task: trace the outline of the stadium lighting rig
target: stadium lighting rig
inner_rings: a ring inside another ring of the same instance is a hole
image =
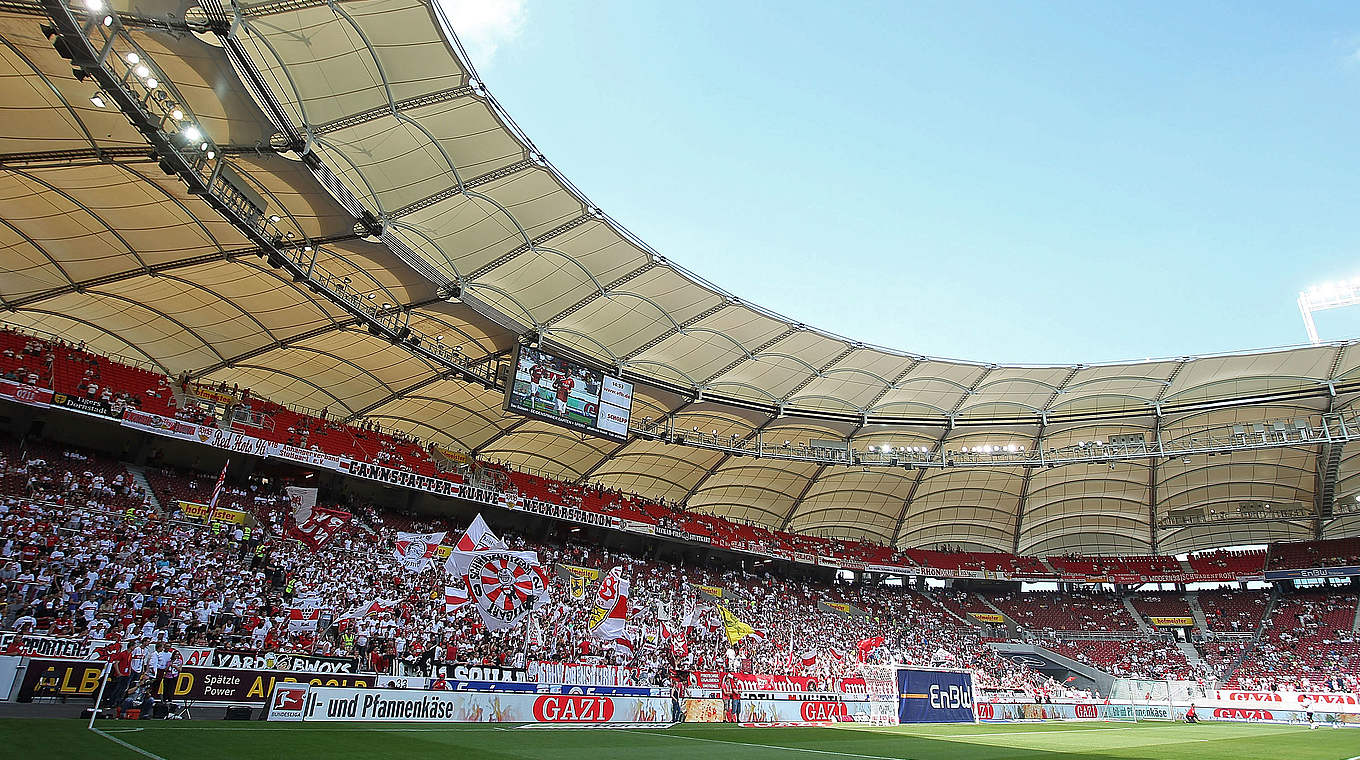
[[[1360,305],[1360,277],[1325,283],[1300,292],[1298,296],[1298,305],[1310,344],[1317,346],[1320,342],[1313,316],[1315,312]]]

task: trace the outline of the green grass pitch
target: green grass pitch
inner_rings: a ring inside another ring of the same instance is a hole
[[[538,758],[596,760],[607,758],[685,760],[763,760],[774,758],[889,760],[1076,760],[1080,758],[1113,758],[1157,760],[1198,760],[1217,757],[1238,760],[1356,760],[1360,755],[1360,729],[1309,729],[1301,726],[1225,724],[1109,723],[946,725],[888,727],[762,728],[691,724],[664,729],[529,729],[481,724],[305,724],[149,721],[96,723],[105,735],[86,730],[83,722],[72,720],[0,719],[0,744],[6,756],[16,758],[79,758],[163,760],[317,758]]]

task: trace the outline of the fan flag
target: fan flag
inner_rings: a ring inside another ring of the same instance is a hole
[[[805,667],[810,667],[816,664],[818,654],[815,649],[810,649],[800,655],[800,664]]]
[[[230,462],[229,457],[224,465],[214,488],[208,505],[209,519],[211,520],[212,511],[216,506],[220,496],[224,488],[224,484]]]
[[[297,598],[288,611],[287,629],[289,633],[314,632],[318,630],[321,613],[328,605],[319,597]]]
[[[423,534],[417,533],[398,532],[393,552],[395,559],[409,572],[420,572],[427,568],[431,561],[448,532],[440,532]]]
[[[286,494],[293,509],[293,519],[298,524],[304,524],[309,520],[316,505],[318,488],[305,488],[293,486],[285,487]]]
[[[453,548],[444,566],[447,574],[454,578],[467,575],[477,552],[485,550],[508,550],[508,546],[491,531],[479,513]]]
[[[741,621],[730,611],[725,607],[720,605],[716,607],[721,617],[723,630],[729,643],[735,644],[747,636],[755,635],[763,640],[762,636],[750,625]]]
[[[673,657],[677,660],[685,658],[688,654],[688,646],[687,637],[682,633],[674,636],[667,642]]]
[[[398,600],[386,600],[378,598],[359,605],[342,615],[338,620],[357,619],[390,611],[396,607]]]
[[[614,640],[613,647],[616,653],[628,657],[634,656],[634,644],[628,637],[621,637]]]
[[[451,615],[455,612],[471,602],[471,598],[466,578],[465,576],[461,584],[444,587],[444,594],[446,615]]]
[[[629,580],[622,578],[622,567],[615,567],[601,580],[590,616],[588,625],[591,636],[598,639],[612,640],[622,636],[628,619],[629,599],[631,585]]]
[[[550,599],[547,573],[540,565],[537,552],[519,552],[500,550],[473,551],[466,578],[471,599],[479,613],[482,622],[489,631],[505,630],[518,624],[533,610]]]
[[[315,552],[343,530],[352,518],[351,514],[345,511],[314,507],[305,519],[292,521],[285,530],[285,537],[299,541]]]
[[[883,636],[875,636],[860,640],[857,644],[858,658],[860,662],[866,661],[870,652],[878,647],[883,646],[886,640]]]

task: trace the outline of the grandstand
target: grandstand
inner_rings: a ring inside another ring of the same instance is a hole
[[[756,711],[764,693],[821,694],[841,722],[905,720],[908,672],[962,678],[977,702],[1112,720],[1112,682],[1159,682],[1197,694],[1303,694],[1353,705],[1360,683],[1360,465],[1355,453],[1360,357],[1352,341],[1276,350],[1113,364],[1010,366],[922,356],[831,334],[743,301],[646,246],[567,181],[489,95],[438,4],[417,0],[103,4],[14,1],[0,5],[0,216],[5,267],[0,283],[0,643],[27,714],[68,718],[68,700],[123,716],[188,703],[274,715],[278,693],[212,693],[206,675],[285,672],[314,688],[510,693],[525,681],[574,699],[578,685],[641,701],[633,724],[660,724],[683,696],[731,723],[837,722]],[[478,603],[495,587],[528,591],[499,610],[515,624],[500,628]],[[458,557],[523,557],[529,571],[454,569]],[[1183,716],[1186,703],[1148,698],[1114,706]],[[630,401],[606,424],[607,388]],[[1336,709],[1331,724],[1360,723],[1360,710]],[[479,516],[505,544],[478,542]]]

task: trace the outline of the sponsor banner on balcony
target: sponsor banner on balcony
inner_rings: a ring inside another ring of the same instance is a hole
[[[312,721],[526,723],[596,724],[605,723],[670,723],[673,705],[668,697],[641,697],[562,694],[533,694],[480,692],[336,688],[303,684],[278,684],[272,696],[268,718],[272,721]]]
[[[0,380],[0,397],[28,405],[42,407],[50,405],[53,399],[53,392],[49,389],[8,380]]]
[[[224,522],[240,525],[244,525],[246,521],[246,514],[240,510],[223,506],[219,506],[211,510],[211,520],[209,520],[209,507],[205,504],[179,500],[176,504],[183,518],[203,521]]]
[[[1195,625],[1194,618],[1189,616],[1149,616],[1149,619],[1155,627],[1191,627]]]
[[[1265,579],[1271,581],[1278,580],[1324,578],[1342,578],[1356,576],[1360,576],[1360,566],[1348,566],[1296,569],[1286,570],[1265,570]]]
[[[1006,618],[1001,614],[995,613],[967,612],[969,616],[981,622],[997,624],[1004,623]]]

